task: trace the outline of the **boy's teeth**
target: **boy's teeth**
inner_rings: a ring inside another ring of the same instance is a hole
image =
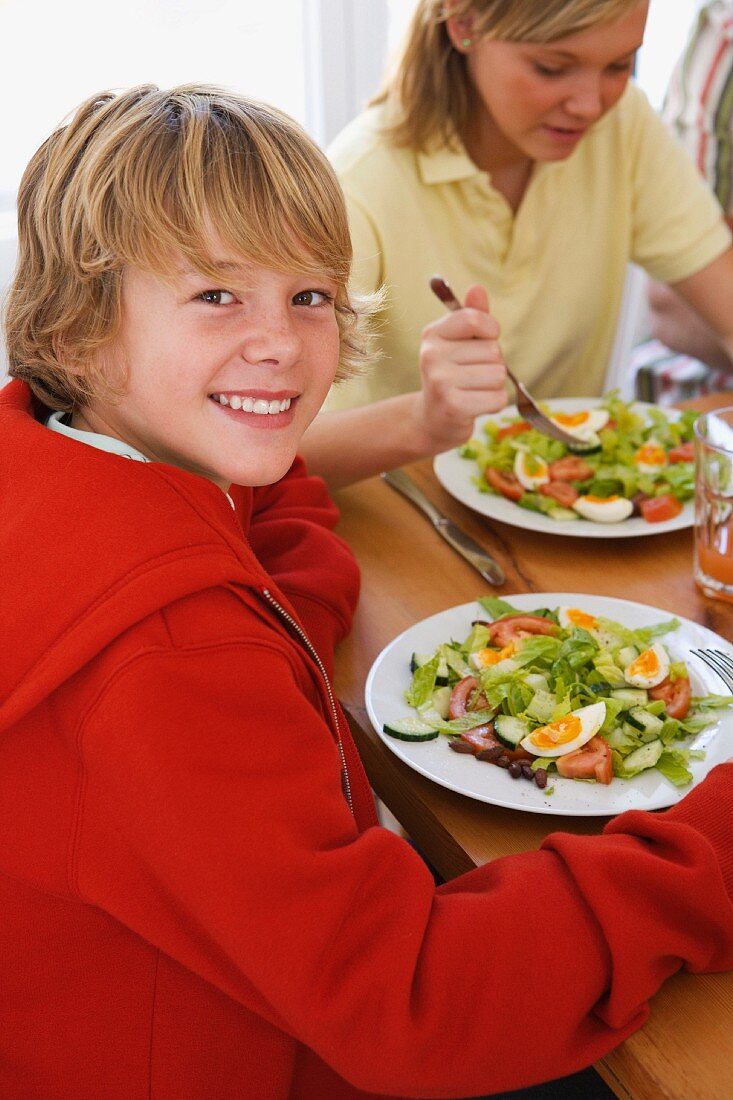
[[[213,398],[221,404],[236,410],[241,410],[258,415],[275,415],[288,410],[291,404],[291,399],[287,398],[280,401],[276,400],[268,401],[264,399],[254,399],[250,397],[241,397],[235,394],[228,397],[223,394],[213,394]]]

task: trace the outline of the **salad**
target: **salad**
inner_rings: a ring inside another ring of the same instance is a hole
[[[714,695],[693,698],[686,662],[673,659],[661,639],[680,625],[676,619],[634,629],[577,607],[539,608],[527,613],[496,597],[483,597],[478,601],[489,617],[473,621],[471,632],[463,641],[444,641],[433,653],[412,655],[412,679],[404,698],[413,709],[411,716],[384,723],[384,733],[406,741],[428,741],[444,736],[449,749],[504,768],[513,779],[528,779],[545,789],[553,773],[565,778],[606,784],[654,769],[677,787],[691,783],[690,761],[705,755],[688,744],[693,737],[718,719],[714,709],[733,704],[733,697]]]
[[[643,411],[611,392],[596,407],[569,413],[545,409],[556,423],[578,439],[578,447],[573,449],[538,432],[518,416],[506,418],[506,422],[489,419],[483,427],[484,439],[473,438],[459,450],[461,456],[476,462],[479,474],[473,479],[480,492],[500,495],[526,509],[538,512],[554,520],[584,520],[599,523],[619,523],[636,514],[651,524],[675,518],[694,493],[694,459],[693,426],[698,414],[690,409],[671,421],[661,409],[651,407]]]

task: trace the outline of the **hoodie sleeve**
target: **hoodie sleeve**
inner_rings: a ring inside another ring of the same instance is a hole
[[[409,1097],[452,1097],[513,1089],[562,1075],[594,1062],[643,1023],[649,999],[665,978],[683,966],[700,972],[733,967],[733,839],[719,823],[731,819],[733,765],[720,766],[678,810],[660,814],[626,813],[595,839],[555,834],[540,850],[497,860],[437,890],[423,862],[402,838],[377,827],[358,833],[342,793],[337,749],[313,702],[306,697],[297,660],[278,640],[263,637],[178,648],[143,653],[119,672],[86,718],[78,740],[86,773],[74,863],[79,893],[228,995],[308,1046],[345,1079],[360,1089]],[[225,624],[228,610],[222,602],[216,617]]]
[[[294,606],[311,640],[326,664],[330,666],[333,647],[348,634],[359,591],[359,573],[353,554],[344,541],[333,533],[339,514],[321,479],[307,475],[303,460],[298,458],[285,478],[273,485],[254,490],[252,511],[247,536],[256,556]]]

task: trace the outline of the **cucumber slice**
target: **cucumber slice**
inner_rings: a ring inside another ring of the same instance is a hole
[[[625,668],[633,662],[639,655],[639,650],[634,646],[624,646],[619,649],[618,654],[618,660],[620,667]]]
[[[579,515],[575,511],[559,506],[548,508],[546,513],[549,518],[558,521],[576,521],[580,519]]]
[[[628,687],[627,688],[612,690],[611,697],[626,704],[629,708],[642,706],[648,702],[648,694],[645,689]]]
[[[635,707],[630,709],[626,717],[626,721],[644,734],[652,734],[652,739],[660,736],[664,724],[664,720],[652,714],[640,707]]]
[[[494,728],[497,738],[508,747],[515,748],[519,745],[520,741],[531,732],[532,726],[527,722],[517,717],[506,715],[498,715],[494,721]]]
[[[449,708],[451,693],[451,688],[447,686],[437,687],[433,692],[431,701],[423,707],[419,708],[422,717],[426,720],[426,714],[428,710],[437,714],[440,719],[447,720],[449,716]]]
[[[412,653],[410,668],[413,673],[417,670],[430,662],[434,658],[435,654],[430,654]],[[443,658],[439,663],[435,682],[437,686],[444,686],[448,684],[448,666]]]
[[[634,750],[625,757],[623,761],[624,770],[637,772],[648,769],[655,766],[661,756],[664,749],[663,742],[658,738],[653,741],[649,742]]]
[[[387,734],[401,740],[411,742],[418,742],[436,739],[439,735],[439,731],[427,722],[414,716],[383,724],[383,731]]]

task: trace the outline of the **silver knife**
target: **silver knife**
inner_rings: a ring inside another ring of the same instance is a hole
[[[436,508],[425,496],[409,476],[400,469],[383,472],[381,477],[391,486],[406,497],[426,515],[442,538],[480,573],[489,584],[502,585],[506,578],[502,568],[474,539],[464,532],[451,520]]]

